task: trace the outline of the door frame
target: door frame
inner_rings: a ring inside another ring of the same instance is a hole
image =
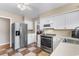
[[[9,43],[6,43],[10,45],[11,48],[11,42],[10,44],[11,40],[11,19],[9,18],[4,17],[0,17],[0,19],[5,19],[9,20],[9,31],[10,29],[9,36],[10,34],[9,39]],[[4,44],[4,43],[3,42],[3,44]]]

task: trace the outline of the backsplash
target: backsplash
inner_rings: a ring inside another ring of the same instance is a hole
[[[44,30],[44,33],[47,34],[56,34],[56,36],[62,36],[71,37],[72,31],[70,30],[53,30],[49,29],[51,30]]]

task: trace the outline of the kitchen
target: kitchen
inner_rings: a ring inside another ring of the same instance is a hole
[[[22,23],[27,24],[27,44],[28,46],[32,45],[32,48],[28,49],[27,47],[27,49],[26,56],[33,56],[31,55],[36,56],[78,56],[79,54],[78,50],[79,44],[78,46],[79,42],[78,44],[79,41],[78,30],[77,31],[79,24],[78,20],[79,16],[78,17],[79,13],[79,3],[34,3],[34,4],[32,3],[30,7],[34,9],[32,10],[28,9],[32,12],[29,12],[28,10],[21,12],[23,11],[18,10],[18,8],[14,6],[16,5],[15,2],[12,6],[12,4],[8,4],[2,3],[4,4],[0,4],[0,10],[1,10],[0,12],[1,16],[0,14],[1,19],[10,19],[9,23],[8,24],[10,25],[9,30],[10,31],[12,30],[12,27],[11,27],[13,23]],[[1,40],[0,43],[4,45],[6,42],[6,44],[9,43],[11,48],[12,44],[11,46],[12,42],[12,35],[10,35],[14,32],[9,32],[8,32],[10,36],[10,37],[8,36],[10,40],[8,41],[7,42],[5,38],[5,41],[3,41],[0,39]],[[36,48],[33,47],[34,45],[38,47],[36,50],[38,51],[33,51],[34,52],[34,53],[30,52],[28,53],[27,54],[28,50],[32,50]],[[16,35],[19,36],[21,33],[18,31],[15,32],[20,33]],[[9,9],[5,8],[6,5],[9,6]],[[37,55],[33,54],[36,53],[37,53],[39,54]],[[0,36],[0,38],[4,39],[3,38],[3,37]],[[36,8],[39,6],[41,8]],[[14,11],[13,10],[16,10],[16,12]],[[19,54],[14,55],[16,56]],[[9,10],[10,8],[11,10]],[[41,52],[39,51],[43,51]],[[41,53],[39,53],[37,52],[39,52]],[[11,13],[12,12],[14,13]],[[4,52],[4,49],[3,50]],[[25,50],[24,51],[25,53]]]

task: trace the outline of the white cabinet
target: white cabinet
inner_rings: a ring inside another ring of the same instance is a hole
[[[79,11],[75,11],[77,12],[68,13],[60,15],[53,17],[52,16],[53,24],[54,28],[57,29],[73,29],[78,26],[79,26]]]
[[[55,50],[55,49],[59,44],[61,42],[61,38],[59,37],[53,37],[53,50]]]
[[[40,21],[40,28],[43,29],[45,28],[43,27],[45,23],[46,24],[50,24],[52,26],[49,28],[60,29],[64,29],[66,25],[65,24],[65,16],[63,15],[60,15],[56,16],[52,16],[44,18],[41,18]]]
[[[66,17],[65,19],[65,15],[61,15],[53,17],[53,23],[54,29],[64,29],[65,27],[65,23],[66,25],[65,21]]]
[[[28,44],[30,44],[37,41],[35,41],[35,37],[36,37],[34,33],[28,33],[28,38],[27,36],[28,40]]]
[[[74,12],[66,14],[66,19],[67,17],[66,22],[66,27],[69,29],[73,29],[78,26],[79,26],[79,11],[75,12]]]
[[[25,22],[28,26],[28,30],[33,30],[33,21],[31,20],[25,20]]]
[[[65,25],[66,29],[72,29],[71,23],[70,14],[68,13],[69,14],[65,14],[66,20],[65,19],[66,25],[66,27]]]
[[[38,35],[37,46],[40,47],[41,47],[41,35]]]
[[[48,28],[53,28],[53,24],[52,19],[51,17],[47,17],[43,18],[40,18],[40,28],[42,31],[45,27],[43,26],[46,24],[50,24],[50,27]]]
[[[46,20],[41,18],[40,21],[40,29],[43,30],[43,27],[46,22]]]
[[[47,17],[42,19],[41,17],[41,23],[40,24],[42,29],[43,29],[43,25],[47,23],[53,24],[52,25],[51,29],[52,28],[57,29],[73,29],[78,26],[79,26],[79,11],[75,11],[75,12],[63,14],[58,15],[54,16]]]

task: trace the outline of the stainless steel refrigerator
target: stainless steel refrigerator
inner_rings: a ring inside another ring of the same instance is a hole
[[[21,23],[13,23],[12,26],[12,48],[16,50],[27,46],[27,24]]]

